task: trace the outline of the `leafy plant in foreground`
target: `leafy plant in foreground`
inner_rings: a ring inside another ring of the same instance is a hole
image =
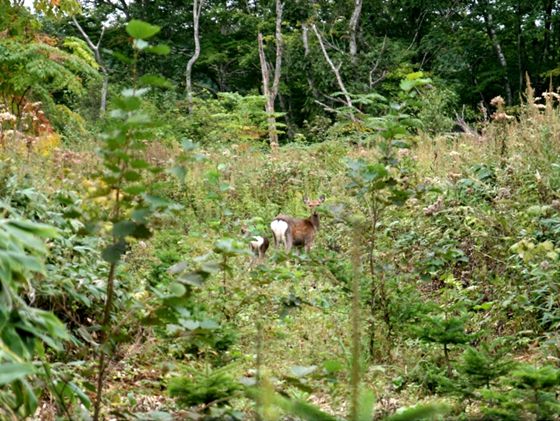
[[[110,204],[109,209],[103,214],[95,216],[94,222],[107,224],[111,227],[109,245],[102,251],[102,257],[109,265],[106,289],[106,298],[100,325],[102,333],[98,350],[98,366],[95,407],[93,417],[97,421],[100,417],[104,379],[111,348],[117,345],[112,339],[113,302],[115,297],[115,284],[118,276],[117,268],[127,248],[128,238],[144,239],[152,235],[148,225],[150,216],[169,207],[170,202],[150,193],[145,174],[156,174],[162,171],[144,159],[146,140],[150,138],[152,130],[157,124],[142,106],[142,97],[148,93],[153,86],[167,87],[169,83],[159,76],[146,74],[138,79],[135,66],[141,52],[160,54],[168,54],[169,48],[163,45],[151,45],[146,40],[158,33],[160,28],[138,20],[131,20],[126,27],[126,31],[133,39],[134,59],[119,55],[121,59],[132,64],[133,87],[124,90],[114,101],[114,107],[109,114],[110,125],[102,135],[104,142],[100,150],[104,168],[99,177],[104,187],[98,192],[98,196],[107,195]]]
[[[58,236],[56,230],[50,226],[34,223],[21,219],[0,219],[0,417],[17,419],[34,414],[38,401],[33,385],[28,379],[32,376],[39,376],[44,378],[56,397],[61,408],[66,408],[63,397],[57,393],[56,386],[52,381],[48,364],[43,361],[44,372],[40,366],[44,356],[43,343],[57,352],[63,350],[63,341],[70,338],[63,324],[52,313],[32,307],[22,298],[22,294],[29,286],[31,277],[45,275],[44,258],[47,252],[42,240]],[[83,403],[89,405],[89,400],[84,396]]]

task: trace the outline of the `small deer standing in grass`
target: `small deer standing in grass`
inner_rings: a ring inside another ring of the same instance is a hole
[[[268,238],[261,236],[255,235],[257,236],[251,236],[251,240],[249,243],[249,249],[253,252],[254,256],[251,262],[250,267],[254,266],[256,263],[260,263],[264,260],[266,251],[269,247],[269,242]],[[248,236],[249,232],[248,228],[245,225],[241,230],[243,235]]]
[[[272,221],[270,226],[273,233],[276,247],[283,242],[286,252],[290,252],[293,246],[304,248],[305,252],[309,252],[319,227],[320,221],[316,209],[325,200],[325,196],[321,195],[319,199],[315,200],[310,200],[306,197],[302,198],[304,202],[311,211],[311,215],[307,218],[302,219],[280,214]]]

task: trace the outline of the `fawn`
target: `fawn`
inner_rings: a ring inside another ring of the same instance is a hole
[[[307,218],[302,219],[280,214],[272,221],[270,225],[274,238],[276,247],[283,243],[286,251],[289,252],[293,246],[303,247],[306,252],[310,251],[315,235],[319,228],[319,216],[316,211],[316,207],[324,202],[326,196],[322,195],[316,200],[310,200],[306,197],[302,198],[304,202],[311,211],[311,215]]]
[[[254,256],[252,260],[250,265],[251,267],[255,264],[263,261],[267,250],[269,247],[269,242],[268,238],[261,236],[251,236],[251,240],[249,243],[249,249],[253,252]],[[249,231],[246,226],[243,226],[241,230],[243,235],[249,235]]]

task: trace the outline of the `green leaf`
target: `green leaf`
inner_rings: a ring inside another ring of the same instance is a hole
[[[167,272],[172,275],[182,272],[189,266],[188,262],[184,261],[174,264],[169,268],[168,268]]]
[[[153,54],[160,55],[167,55],[169,54],[171,50],[169,46],[164,44],[157,44],[157,45],[146,48],[145,51]]]
[[[189,139],[186,138],[182,140],[181,143],[182,148],[186,151],[190,151],[196,149],[197,145]]]
[[[88,409],[92,408],[91,407],[91,401],[89,397],[74,383],[70,381],[67,385],[74,393],[78,398],[83,405]]]
[[[214,330],[219,328],[220,326],[218,323],[213,320],[209,319],[206,319],[200,322],[200,328],[210,330]]]
[[[209,274],[207,272],[197,271],[196,272],[186,273],[188,274],[183,274],[179,276],[179,279],[182,283],[193,286],[198,287],[202,286],[204,281],[207,279]]]
[[[26,231],[34,235],[45,238],[54,238],[58,237],[58,230],[50,225],[35,223],[19,220],[11,220],[7,223],[21,230]]]
[[[119,241],[119,242],[111,245],[105,248],[102,252],[102,258],[106,261],[110,263],[115,264],[119,262],[121,256],[125,253],[126,249],[126,243],[123,241]]]
[[[146,74],[139,78],[139,84],[144,86],[151,86],[163,88],[173,88],[173,83],[165,78],[158,75],[150,74]]]
[[[137,239],[147,239],[151,237],[152,233],[146,224],[142,223],[137,223],[134,231],[132,234],[133,237]]]
[[[131,182],[137,181],[141,179],[141,174],[136,171],[130,170],[124,172],[123,177],[128,181],[133,181]]]
[[[409,408],[402,410],[398,410],[396,414],[393,415],[386,418],[386,421],[402,421],[425,420],[431,420],[436,418],[436,416],[445,414],[450,410],[447,406],[440,404],[427,404],[425,405],[419,405]]]
[[[110,54],[118,60],[125,64],[130,65],[133,63],[133,60],[127,56],[119,52],[115,52],[117,51],[113,52]]]
[[[186,287],[182,284],[178,282],[175,282],[170,285],[170,291],[172,295],[179,297],[183,296],[186,292]]]
[[[159,208],[165,208],[170,206],[174,203],[173,202],[169,200],[162,197],[148,194],[145,195],[145,199],[152,207]]]
[[[134,19],[129,21],[126,27],[127,33],[134,38],[143,40],[149,38],[153,36],[159,32],[161,28],[158,26],[152,25],[146,22],[139,20]]]
[[[361,389],[359,393],[357,421],[370,421],[374,419],[373,415],[375,400],[375,395],[373,391],[369,389]]]
[[[121,221],[113,225],[113,235],[117,237],[123,238],[130,235],[135,231],[136,227],[136,223],[132,221]]]
[[[303,377],[308,375],[316,371],[317,367],[317,366],[313,365],[311,366],[294,366],[290,368],[290,370],[295,377]]]
[[[150,165],[146,160],[142,159],[133,159],[130,163],[131,167],[138,169],[145,169],[150,167]]]
[[[138,195],[145,192],[146,190],[146,186],[138,184],[137,185],[133,185],[123,188],[123,191],[128,194],[133,195]]]
[[[328,372],[330,373],[334,373],[342,371],[344,369],[344,365],[338,360],[328,360],[323,363],[323,365],[324,369]]]
[[[0,365],[0,385],[5,385],[34,373],[34,369],[33,364],[29,363],[5,363]]]
[[[184,181],[185,178],[187,173],[186,169],[182,166],[178,166],[180,165],[172,167],[169,171],[169,173],[173,175],[180,181]]]

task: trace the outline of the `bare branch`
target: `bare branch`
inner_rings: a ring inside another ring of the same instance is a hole
[[[74,24],[77,28],[86,42],[90,48],[94,53],[97,48],[93,43],[90,38],[79,23],[75,17],[76,16],[72,16],[72,20]]]
[[[102,30],[97,43],[96,45],[96,49],[99,50],[102,39],[104,35],[106,29],[105,26],[102,26]]]
[[[387,73],[386,71],[383,71],[381,77],[373,81],[373,75],[377,69],[379,65],[382,56],[385,50],[387,41],[387,35],[385,35],[384,38],[382,46],[378,57],[373,67],[369,73],[369,86],[370,88],[384,79]]]
[[[338,85],[341,91],[345,98],[347,106],[354,109],[351,98],[345,86],[339,71],[340,66],[337,68],[332,61],[328,53],[325,48],[322,38],[315,24],[313,24],[312,28],[315,33],[324,56],[327,62],[335,75]],[[356,119],[352,113],[352,120]]]
[[[314,100],[314,102],[323,107],[325,111],[332,112],[330,113],[338,114],[339,112],[339,111],[329,106],[318,100]]]

